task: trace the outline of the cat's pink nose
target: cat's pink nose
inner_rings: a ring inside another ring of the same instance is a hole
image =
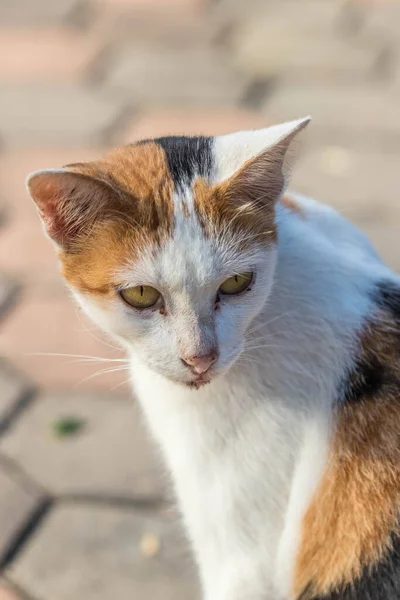
[[[203,356],[182,357],[182,361],[195,373],[200,375],[205,373],[218,358],[218,351],[213,351]]]

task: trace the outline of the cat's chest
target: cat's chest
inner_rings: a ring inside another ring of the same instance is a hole
[[[281,527],[288,496],[297,451],[301,437],[301,410],[293,411],[293,407],[287,408],[278,400],[268,401],[249,386],[243,388],[236,386],[234,391],[223,386],[205,391],[201,396],[196,391],[177,399],[178,392],[171,394],[170,390],[157,388],[154,381],[141,384],[136,380],[136,388],[153,434],[161,446],[169,467],[172,472],[177,493],[190,529],[198,531],[199,536],[208,529],[207,524],[215,536],[226,537],[226,530],[233,536],[240,536],[245,543],[246,537],[254,539],[254,533],[258,534],[267,514],[277,528]]]

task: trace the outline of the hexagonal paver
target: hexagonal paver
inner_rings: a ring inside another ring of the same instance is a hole
[[[199,596],[187,548],[179,531],[173,523],[163,515],[134,512],[107,506],[61,504],[55,508],[45,520],[42,526],[28,542],[8,571],[10,577],[34,596],[46,600],[109,600],[113,598],[120,600],[197,600]]]
[[[399,230],[398,219],[395,219],[392,224],[385,223],[383,224],[378,222],[376,223],[370,221],[362,224],[361,227],[373,243],[376,250],[384,260],[388,266],[400,273],[400,249]]]
[[[155,457],[156,452],[148,437],[138,409],[132,399],[108,396],[103,394],[51,393],[38,398],[29,410],[25,411],[13,428],[8,431],[0,442],[0,451],[23,465],[26,472],[49,490],[57,494],[78,495],[96,495],[138,500],[159,500],[163,495],[163,479],[160,475],[160,463]],[[82,429],[73,435],[64,437],[56,436],[55,425],[59,420],[71,416],[83,423]]]
[[[357,151],[343,145],[321,145],[308,152],[300,153],[299,160],[293,171],[292,188],[330,204],[341,211],[351,219],[356,219],[360,224],[369,221],[374,223],[389,224],[400,219],[400,204],[398,200],[398,168],[400,157],[397,153],[387,154],[370,151],[366,148],[362,151]]]
[[[94,0],[101,5],[109,4],[112,8],[118,7],[123,8],[126,10],[130,9],[143,8],[157,10],[165,8],[166,0]],[[192,10],[197,8],[204,4],[204,0],[168,0],[168,8],[178,8],[181,10]]]
[[[99,49],[97,44],[81,33],[61,28],[53,28],[49,29],[39,30],[24,29],[0,30],[0,76],[2,81],[15,82],[41,81],[64,82],[81,78],[86,69],[96,56]]]
[[[3,360],[0,360],[0,431],[7,425],[10,420],[26,403],[32,392],[32,386],[22,374],[17,372]]]
[[[11,307],[16,299],[16,295],[18,288],[18,286],[15,281],[3,274],[0,274],[0,317],[4,315],[7,310]]]
[[[16,539],[23,529],[28,523],[33,514],[37,511],[43,500],[43,494],[28,483],[15,473],[11,474],[4,470],[4,466],[0,466],[0,565],[6,556],[8,551],[13,545]]]
[[[58,24],[76,15],[82,7],[82,0],[35,0],[34,3],[29,0],[7,0],[0,3],[0,23],[1,27],[10,26],[16,26],[20,27],[25,26],[31,27],[39,25],[40,26],[52,24]]]
[[[110,65],[104,81],[106,88],[114,95],[121,95],[138,103],[147,103],[158,106],[231,106],[236,104],[244,95],[248,79],[239,75],[231,66],[228,57],[206,48],[183,49],[155,48],[138,48],[127,46],[121,48],[115,57],[114,63]]]
[[[369,2],[369,5],[365,7],[364,16],[364,21],[360,30],[360,35],[368,39],[378,37],[390,39],[391,43],[396,44],[399,48],[399,34],[398,25],[400,17],[400,6],[398,1],[383,1]]]
[[[2,580],[0,580],[0,600],[23,600],[22,596],[19,595],[9,584],[9,583]]]
[[[200,14],[200,2],[191,0],[173,0],[154,2],[150,0],[142,0],[138,3],[129,1],[126,5],[118,0],[99,0],[99,6],[98,17],[92,26],[98,37],[105,37],[112,42],[123,43],[135,48],[142,47],[179,48],[183,51],[187,48],[192,49],[196,46],[205,47],[213,39],[214,33],[213,23]]]
[[[0,85],[0,96],[3,100],[0,104],[0,141],[7,147],[55,147],[61,143],[63,147],[84,145],[91,146],[104,143],[108,132],[118,120],[122,105],[120,100],[116,98],[112,101],[97,96],[87,89],[64,85],[14,85]]]
[[[358,82],[367,81],[378,75],[386,47],[384,39],[374,43],[361,42],[354,44],[352,40],[316,30],[314,34],[301,30],[296,20],[274,28],[274,22],[267,17],[263,19],[258,18],[236,35],[234,42],[235,51],[234,62],[244,71],[252,74],[257,77],[271,77],[283,75],[291,80],[300,81],[304,86],[308,81],[318,80],[318,82]]]
[[[124,359],[122,352],[99,331],[93,325],[68,295],[61,281],[56,277],[57,272],[47,268],[40,272],[39,261],[30,261],[32,269],[25,279],[28,287],[21,296],[18,306],[4,320],[0,329],[0,354],[8,357],[37,384],[49,388],[55,389],[75,388],[80,391],[84,389],[99,389],[111,391],[116,395],[126,392],[129,388],[126,382],[130,376],[126,370],[116,370],[125,365],[120,362],[109,362],[109,359]],[[43,243],[48,245],[49,258],[53,258],[53,251],[43,238]]]
[[[350,141],[359,149],[365,149],[366,144],[373,146],[375,150],[397,151],[400,140],[400,114],[397,101],[376,86],[366,86],[312,85],[293,84],[287,83],[278,87],[276,91],[265,104],[265,111],[269,118],[273,117],[277,122],[296,118],[309,114],[313,117],[313,122],[306,135],[307,139],[327,144],[343,144]]]

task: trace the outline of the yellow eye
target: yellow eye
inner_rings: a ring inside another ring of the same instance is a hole
[[[136,308],[141,309],[149,308],[155,305],[159,299],[161,295],[155,288],[148,286],[137,286],[135,287],[127,288],[120,291],[121,297],[130,305]]]
[[[244,273],[235,275],[226,280],[220,287],[219,290],[222,294],[231,295],[239,294],[247,289],[251,283],[253,278],[253,272],[246,272]]]

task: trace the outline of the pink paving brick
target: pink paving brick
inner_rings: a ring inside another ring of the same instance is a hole
[[[113,8],[134,9],[140,8],[151,9],[167,8],[170,9],[191,10],[196,9],[207,4],[207,0],[97,0],[98,4],[108,5]]]
[[[35,283],[57,282],[59,279],[56,255],[50,242],[45,237],[38,216],[35,221],[20,220],[11,218],[5,228],[0,235],[0,271],[23,282],[24,284]]]
[[[12,590],[7,586],[3,584],[0,584],[0,600],[22,600],[21,596],[17,595],[17,593]]]
[[[31,30],[8,30],[0,32],[0,80],[9,82],[30,81],[36,82],[45,80],[49,80],[55,83],[59,81],[63,82],[81,77],[87,67],[95,58],[99,49],[100,42],[91,39],[87,36],[70,30],[57,29]]]
[[[123,133],[121,139],[116,141],[123,143],[129,143],[136,140],[172,134],[202,134],[207,135],[222,134],[245,129],[257,129],[270,125],[264,115],[254,112],[236,109],[223,109],[219,110],[207,110],[203,111],[193,110],[162,110],[145,113],[131,123]]]
[[[30,287],[26,290],[20,303],[2,323],[0,334],[0,355],[6,356],[34,381],[46,388],[91,389],[115,390],[115,393],[126,392],[126,387],[120,384],[129,377],[128,371],[92,376],[100,370],[119,367],[121,363],[95,362],[83,362],[73,357],[49,356],[37,355],[41,353],[71,354],[104,358],[121,358],[121,352],[110,346],[110,342],[105,339],[83,315],[64,289],[50,292],[42,286],[37,288]]]

